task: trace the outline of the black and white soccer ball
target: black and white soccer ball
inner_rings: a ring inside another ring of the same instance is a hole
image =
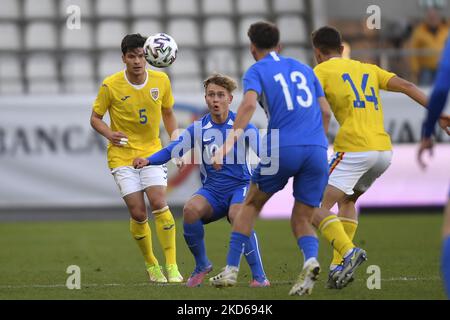
[[[149,37],[148,37],[144,45],[144,50],[145,58],[150,65],[160,68],[164,68],[169,66],[175,62],[177,55],[178,47],[174,39],[170,35],[163,33],[158,33]]]

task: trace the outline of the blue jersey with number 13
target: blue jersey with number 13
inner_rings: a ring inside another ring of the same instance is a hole
[[[268,136],[270,136],[270,129],[279,129],[279,146],[318,145],[326,148],[328,145],[322,122],[322,117],[318,98],[325,96],[322,88],[312,69],[308,66],[294,59],[281,56],[273,51],[249,68],[243,78],[244,93],[250,90],[255,91],[258,95],[258,101],[265,111],[269,121],[268,126]]]

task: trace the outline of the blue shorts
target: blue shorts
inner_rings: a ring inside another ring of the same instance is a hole
[[[213,188],[210,186],[205,186],[201,188],[194,193],[194,195],[200,195],[204,197],[208,202],[211,206],[213,210],[213,216],[208,219],[202,219],[203,223],[209,223],[220,219],[228,215],[229,207],[234,204],[239,204],[243,202],[248,191],[249,185],[247,182],[246,184],[238,185],[237,187],[230,190],[222,190],[218,187]]]
[[[275,162],[272,159],[271,164],[264,165],[260,163],[254,171],[252,177],[252,182],[256,183],[261,191],[272,194],[284,188],[290,177],[294,177],[293,184],[293,197],[299,202],[314,207],[319,207],[328,181],[328,168],[327,149],[320,146],[290,146],[288,147],[280,147],[279,154],[274,160],[278,160],[279,168],[275,174],[267,175],[261,174],[261,170],[264,166],[268,167]]]

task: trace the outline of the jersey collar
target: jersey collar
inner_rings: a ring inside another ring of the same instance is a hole
[[[217,123],[213,121],[211,114],[209,114],[209,121],[214,125],[221,126],[227,124],[231,118],[232,114],[231,110],[228,111],[228,116],[224,122],[222,123]]]
[[[137,85],[131,83],[128,79],[126,74],[126,70],[123,71],[123,72],[125,80],[126,80],[128,84],[132,86],[134,88],[138,90],[139,90],[145,87],[148,81],[149,76],[148,73],[147,69],[146,71],[146,78],[143,84]]]

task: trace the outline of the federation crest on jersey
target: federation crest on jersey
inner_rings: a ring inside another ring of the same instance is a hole
[[[159,95],[159,88],[151,88],[150,91],[151,97],[154,98],[152,99],[156,101],[158,99]]]

